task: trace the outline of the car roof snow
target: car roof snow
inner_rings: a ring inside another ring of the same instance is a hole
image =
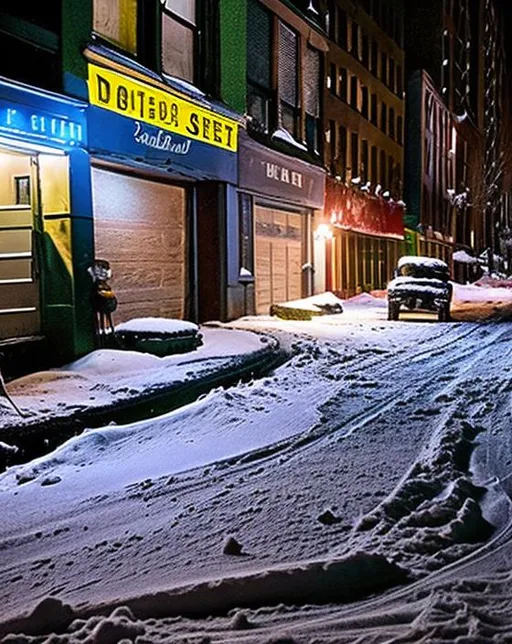
[[[398,264],[398,268],[408,265],[415,265],[415,266],[428,268],[436,270],[448,270],[448,265],[444,261],[437,258],[428,257],[422,256],[404,256],[399,259]]]

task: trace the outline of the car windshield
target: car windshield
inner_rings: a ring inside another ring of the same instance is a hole
[[[439,279],[445,281],[449,280],[449,273],[448,266],[441,261],[428,258],[415,258],[410,261],[409,262],[404,257],[399,263],[396,274],[399,276],[405,276],[419,278]]]
[[[398,276],[406,276],[418,278],[433,278],[446,281],[450,278],[447,270],[440,267],[433,268],[433,267],[410,264],[405,264],[398,269]]]

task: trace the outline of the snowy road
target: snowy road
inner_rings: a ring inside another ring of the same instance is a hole
[[[466,642],[506,641],[511,637],[509,520],[511,504],[512,324],[388,322],[376,316],[357,323],[335,315],[314,322],[284,322],[261,318],[237,322],[237,327],[270,332],[294,349],[294,357],[270,377],[226,391],[218,390],[187,408],[147,422],[90,431],[37,462],[11,469],[0,477],[0,577],[2,621],[0,636],[11,631],[42,633],[37,614],[24,623],[6,623],[43,601],[41,612],[62,623],[65,634],[50,642],[184,642],[267,642],[286,632],[290,642],[327,642],[454,641],[454,634],[474,637]],[[242,546],[241,555],[224,554],[223,547],[230,536]],[[359,603],[346,602],[399,583],[398,588]],[[73,608],[43,603],[49,597],[57,598]],[[121,606],[110,620],[100,617]],[[46,630],[59,630],[47,617]],[[118,634],[112,639],[101,639],[106,631]]]

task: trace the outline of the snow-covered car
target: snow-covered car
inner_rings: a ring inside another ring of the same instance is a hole
[[[450,306],[453,288],[450,279],[449,266],[443,261],[436,258],[417,256],[404,256],[399,259],[397,267],[394,272],[394,279],[387,285],[388,309],[388,320],[398,320],[402,306],[409,311],[437,311],[438,321],[448,321],[450,317]]]

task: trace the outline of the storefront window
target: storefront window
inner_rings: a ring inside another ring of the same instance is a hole
[[[123,49],[133,54],[137,53],[137,0],[94,0],[93,11],[93,28],[95,32],[109,41]]]
[[[195,0],[166,0],[162,13],[162,71],[168,74],[194,83],[195,48],[196,34],[196,13]]]

